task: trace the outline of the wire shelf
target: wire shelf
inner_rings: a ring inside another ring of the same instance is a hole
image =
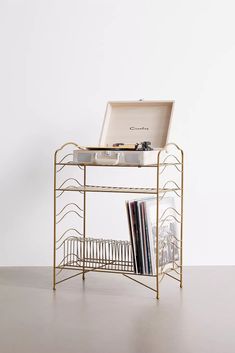
[[[78,164],[79,163],[75,163],[72,161],[68,161],[70,162],[59,162],[55,164],[58,166],[74,166],[79,167],[77,166],[85,167],[83,166],[90,167],[125,167],[130,168],[128,167],[145,168],[151,168],[173,166],[179,166],[182,164],[178,162],[176,163],[166,163],[155,164],[141,165],[135,164],[137,165],[129,164],[120,164],[116,165],[104,164],[97,164],[99,163],[93,164],[86,164],[82,163]]]
[[[98,192],[125,193],[129,193],[150,194],[155,194],[159,193],[174,192],[182,190],[179,188],[166,188],[158,189],[158,192],[156,188],[140,188],[120,187],[102,186],[88,185],[86,186],[69,186],[61,188],[57,188],[56,191],[69,191],[90,192]]]

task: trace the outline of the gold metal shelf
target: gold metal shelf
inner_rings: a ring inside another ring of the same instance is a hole
[[[183,284],[183,196],[184,153],[182,149],[174,143],[168,144],[162,149],[156,152],[156,164],[148,165],[130,165],[88,164],[78,164],[73,162],[73,150],[82,148],[73,141],[65,144],[55,151],[54,158],[54,236],[53,259],[53,289],[56,289],[56,285],[80,275],[84,281],[88,272],[114,273],[122,275],[155,292],[157,300],[159,299],[160,283],[164,277],[169,277],[179,282],[181,288]],[[88,193],[98,193],[114,193],[155,195],[156,201],[156,237],[155,241],[156,249],[156,269],[150,274],[136,273],[133,258],[132,245],[130,241],[96,238],[89,238],[87,232],[87,221],[88,215],[86,198]],[[151,168],[156,168],[156,183],[151,187],[134,187],[91,185],[87,185],[87,179],[88,167]],[[160,237],[161,230],[169,219],[174,220],[178,229],[178,235],[169,243],[165,243]],[[173,257],[171,262],[162,262],[165,249],[170,243],[178,250],[178,258]],[[161,201],[172,192],[177,198],[175,207],[169,207],[164,211],[160,210]],[[137,276],[154,277],[157,287],[153,288],[137,279]],[[76,217],[76,222],[73,226],[68,222],[71,214]],[[75,192],[66,197],[58,200],[65,192]],[[77,167],[66,169],[67,165]],[[172,172],[173,168],[175,173],[172,180]],[[70,270],[75,274],[67,275]],[[76,192],[82,193],[79,198]]]
[[[175,166],[179,166],[182,164],[180,163],[164,163],[156,164],[142,165],[124,164],[111,165],[109,164],[78,164],[73,162],[69,162],[63,163],[65,162],[60,162],[55,164],[58,166],[76,166],[85,167],[83,166],[90,167],[133,167],[138,168],[155,167],[155,168],[159,166],[160,167]]]
[[[73,235],[66,238],[58,245],[57,250],[62,249],[63,257],[56,269],[79,269],[84,267],[87,271],[99,271],[113,273],[129,274],[141,276],[150,276],[157,277],[152,271],[147,273],[138,273],[134,271],[134,267],[132,255],[132,246],[130,241],[88,237],[84,239],[83,236],[77,236]],[[166,248],[171,244],[177,245],[175,243],[180,241],[175,239],[170,243],[161,242],[160,247],[160,252],[163,253]],[[159,274],[163,274],[164,272],[169,270],[167,263],[161,263],[159,270]],[[171,264],[176,268],[171,270],[176,270],[180,267],[175,262]],[[84,254],[84,247],[85,249],[85,257]]]
[[[122,193],[129,193],[150,194],[156,194],[158,193],[156,188],[133,188],[123,187],[103,186],[98,186],[88,185],[86,186],[77,186],[79,187],[74,186],[70,186],[62,188],[57,188],[56,191],[61,191],[63,192],[68,191],[89,192],[101,192]],[[164,189],[159,189],[159,193],[174,192],[180,191],[180,189],[178,188],[162,188]]]

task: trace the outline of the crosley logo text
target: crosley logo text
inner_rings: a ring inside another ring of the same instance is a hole
[[[149,130],[149,128],[145,127],[130,127],[130,130]]]

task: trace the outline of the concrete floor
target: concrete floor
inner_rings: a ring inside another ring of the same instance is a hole
[[[180,290],[178,283],[167,277],[161,286],[161,297],[159,302],[154,297],[154,293],[122,276],[116,275],[93,273],[88,274],[84,285],[80,276],[62,284],[58,285],[56,293],[51,290],[51,269],[39,267],[13,268],[0,268],[0,353],[7,353],[94,353],[153,353],[235,353],[235,267],[195,267],[185,269],[184,288]]]

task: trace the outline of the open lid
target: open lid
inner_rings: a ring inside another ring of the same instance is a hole
[[[174,101],[132,101],[120,102],[116,102],[108,102],[105,115],[99,143],[99,146],[110,147],[115,143],[120,143],[131,144],[146,141],[150,141],[153,148],[163,148],[167,143],[169,129]]]

